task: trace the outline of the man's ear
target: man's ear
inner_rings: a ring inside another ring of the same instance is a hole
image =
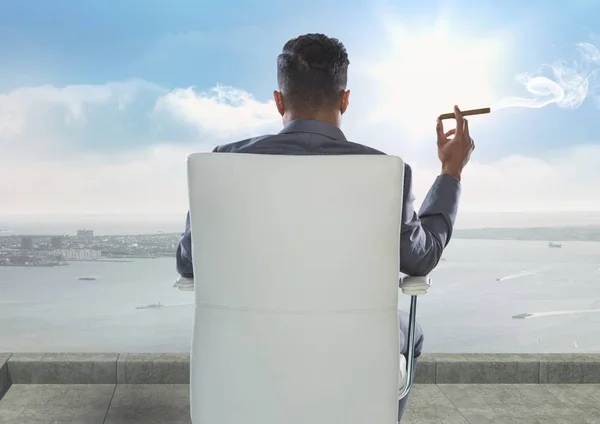
[[[284,103],[283,96],[281,92],[275,90],[273,93],[274,100],[278,111],[281,116],[283,116],[285,112],[285,108]]]
[[[349,105],[349,102],[350,90],[345,90],[347,91],[343,91],[340,104],[340,110],[341,114],[344,114],[346,111]]]

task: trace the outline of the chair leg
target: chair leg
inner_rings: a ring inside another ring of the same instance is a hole
[[[416,317],[417,307],[417,295],[412,295],[411,299],[409,315],[409,320],[407,340],[408,345],[407,350],[407,372],[406,383],[402,391],[399,395],[399,400],[405,397],[409,392],[412,386],[414,377],[413,373],[414,369],[415,341]]]

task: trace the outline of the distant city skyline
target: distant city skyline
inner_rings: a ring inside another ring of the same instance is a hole
[[[136,0],[125,2],[108,0],[99,4],[62,0],[49,3],[8,0],[0,8],[0,53],[4,61],[0,74],[0,214],[95,213],[182,215],[187,208],[185,157],[195,151],[209,151],[216,145],[280,130],[281,124],[270,96],[276,87],[275,58],[286,40],[305,32],[321,32],[340,38],[349,50],[351,106],[342,128],[350,139],[400,156],[412,165],[418,204],[439,171],[435,149],[435,116],[450,111],[454,102],[465,108],[514,104],[545,107],[495,110],[491,115],[470,118],[477,149],[464,175],[460,211],[600,211],[600,141],[596,129],[599,107],[595,74],[600,66],[599,38],[592,30],[600,18],[600,4],[588,1],[529,3],[512,0],[495,4],[475,4],[467,0],[429,2],[419,5],[408,2],[305,2],[301,8],[268,0],[252,6],[239,0],[210,3],[178,0],[158,5]]]
[[[87,215],[65,214],[56,214],[52,215],[42,214],[4,215],[0,214],[0,236],[29,235],[38,235],[42,236],[61,235],[76,236],[79,229],[86,228],[93,230],[96,236],[112,235],[174,233],[182,233],[184,226],[184,213],[159,215],[153,214],[133,214],[129,215],[109,214],[91,214]],[[570,227],[591,227],[600,228],[600,212],[511,212],[497,213],[460,211],[455,229],[501,228]]]

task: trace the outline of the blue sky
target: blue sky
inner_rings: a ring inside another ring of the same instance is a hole
[[[286,40],[304,32],[322,32],[340,38],[348,48],[352,64],[350,70],[351,110],[344,124],[355,141],[386,149],[423,168],[423,185],[416,189],[425,191],[437,166],[429,120],[452,106],[452,94],[471,90],[469,99],[477,99],[477,92],[489,88],[494,101],[512,95],[532,97],[514,77],[521,72],[536,73],[543,64],[578,59],[575,43],[585,42],[597,45],[597,24],[600,20],[600,2],[589,0],[566,2],[550,1],[423,1],[306,1],[301,6],[291,2],[257,1],[162,1],[140,0],[89,2],[70,0],[6,0],[0,3],[0,104],[0,146],[4,146],[5,174],[16,172],[10,164],[28,175],[18,183],[0,185],[0,195],[12,200],[7,212],[62,212],[96,210],[141,212],[145,207],[171,212],[185,205],[185,183],[180,170],[187,153],[252,135],[251,131],[276,131],[267,105],[275,85],[275,58]],[[511,175],[507,181],[523,178],[522,169],[538,169],[540,174],[532,178],[545,190],[544,179],[549,176],[569,190],[560,174],[589,164],[566,165],[564,160],[587,159],[600,143],[595,124],[599,112],[593,84],[585,102],[573,110],[552,104],[540,109],[514,108],[471,120],[478,148],[473,171],[496,176],[495,184],[503,190],[505,202],[517,210],[522,199],[530,199],[525,208],[561,208],[560,202],[534,185],[516,196],[503,186],[499,171],[508,162]],[[164,182],[149,180],[153,188],[161,185],[171,194],[170,184],[184,187],[166,201],[146,199],[156,190],[143,191],[144,203],[105,187],[107,177],[118,172],[135,185],[155,176]],[[424,79],[406,84],[406,75],[420,74],[420,63],[432,69],[432,77],[467,74],[484,63],[488,70],[430,86]],[[241,100],[244,108],[219,112],[222,103],[211,90],[218,84],[234,87],[224,97],[253,95],[252,103]],[[600,198],[585,199],[585,190],[564,200],[567,209],[600,207]],[[53,175],[55,195],[31,201],[46,171]],[[420,42],[437,28],[448,45],[437,62],[432,43]],[[225,128],[232,117],[247,125],[238,132],[224,130],[205,116],[221,117]],[[376,68],[392,69],[392,77],[368,79],[365,75]],[[390,42],[389,31],[402,26],[409,41]],[[481,193],[473,189],[467,203],[475,209],[482,208]],[[174,162],[161,165],[161,177],[154,161],[168,156]],[[380,121],[370,121],[370,112],[381,109],[385,112]],[[411,108],[423,99],[431,99],[431,107],[423,103],[411,116]],[[84,171],[89,186],[72,183]],[[456,85],[445,98],[439,87]],[[415,72],[403,75],[407,62]],[[454,64],[452,58],[464,54],[465,59]],[[83,199],[80,190],[96,195]],[[90,182],[102,174],[105,181]],[[479,107],[485,104],[468,104],[464,107]],[[104,198],[103,206],[95,199]]]

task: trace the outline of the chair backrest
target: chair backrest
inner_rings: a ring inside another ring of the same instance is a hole
[[[399,241],[404,165],[399,157],[379,155],[315,156],[283,156],[223,153],[192,154],[188,160],[188,177],[195,284],[195,306],[191,361],[190,405],[193,422],[207,424],[334,424],[395,423],[397,419],[399,348],[397,308],[398,299]]]

